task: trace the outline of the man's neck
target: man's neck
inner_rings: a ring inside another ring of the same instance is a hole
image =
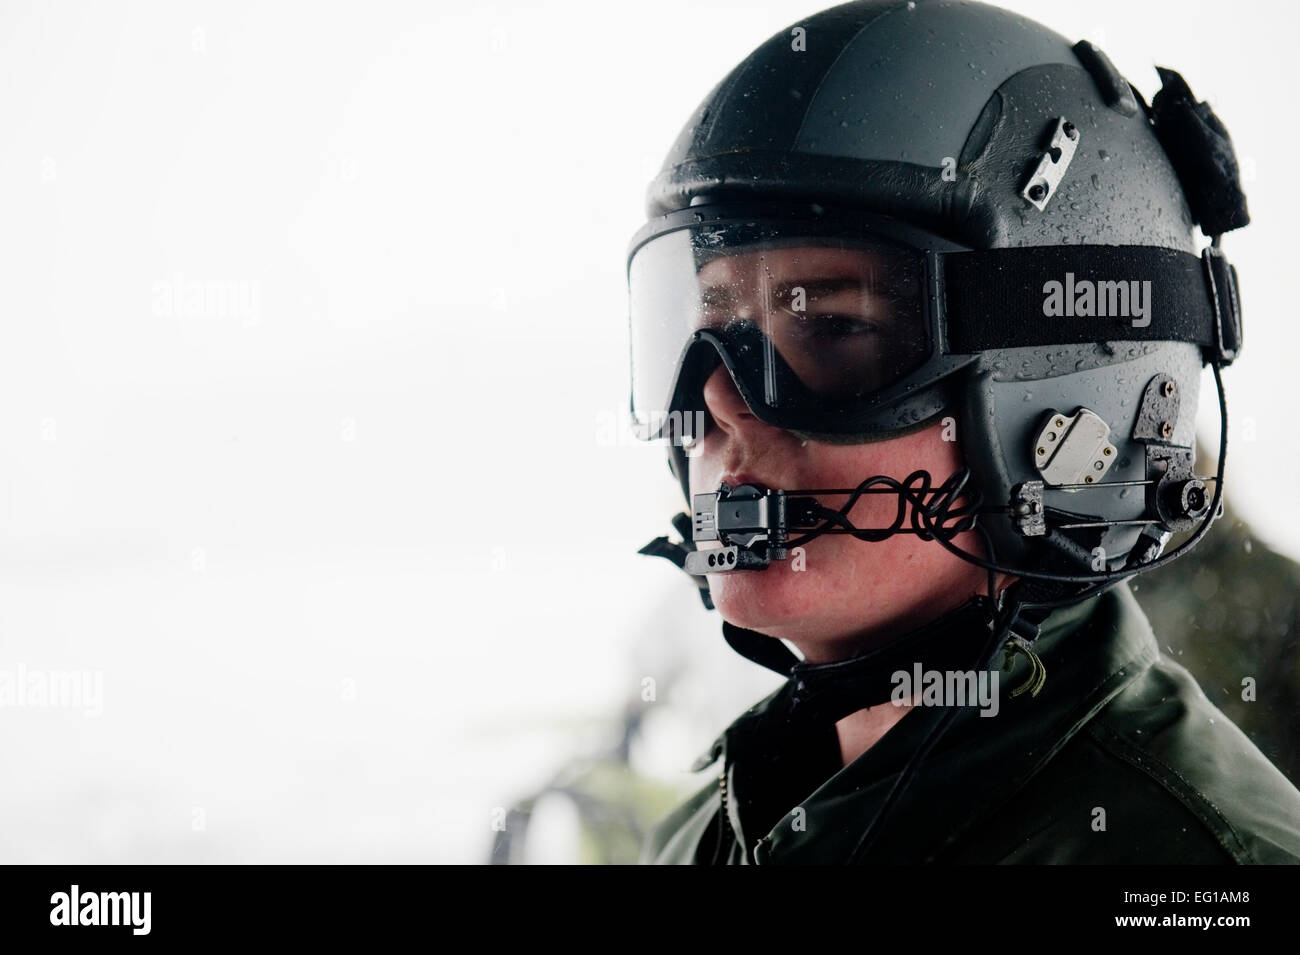
[[[895,705],[892,700],[852,713],[837,722],[836,727],[840,748],[842,766],[847,766],[870,749],[898,722],[910,711],[911,707]]]

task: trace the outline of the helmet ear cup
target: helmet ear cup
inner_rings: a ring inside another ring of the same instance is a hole
[[[1133,437],[1148,382],[1164,373],[1177,381],[1183,408],[1164,444],[1188,448],[1195,444],[1195,417],[1202,360],[1198,346],[1185,343],[1148,342],[1103,344],[1050,350],[1027,348],[989,352],[966,378],[960,407],[959,436],[973,482],[988,504],[1009,504],[1011,489],[1024,481],[1045,480],[1034,457],[1034,440],[1048,414],[1090,409],[1108,423],[1117,460],[1097,487],[1072,491],[1045,489],[1046,506],[1104,521],[1130,521],[1150,518],[1143,488],[1112,483],[1147,480],[1147,441]],[[1064,539],[1059,547],[1044,548],[1044,539],[1020,536],[1012,521],[995,516],[981,522],[991,535],[999,563],[1029,566],[1049,560],[1064,572],[1086,574],[1123,567],[1143,532],[1139,524],[1053,532]],[[1055,360],[1057,373],[1042,377],[1017,377],[1042,373],[1033,363]]]

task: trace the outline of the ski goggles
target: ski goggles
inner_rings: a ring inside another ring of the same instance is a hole
[[[633,425],[644,438],[667,437],[679,414],[703,410],[702,385],[720,364],[725,366],[742,398],[760,421],[801,432],[845,435],[876,430],[883,423],[872,413],[933,384],[971,361],[971,356],[946,357],[928,290],[933,280],[932,252],[960,248],[885,220],[837,219],[809,207],[749,206],[743,212],[718,206],[696,206],[661,218],[633,238],[628,267],[630,303]],[[883,424],[897,428],[900,423],[887,415]]]
[[[674,425],[705,409],[703,384],[722,364],[754,416],[769,424],[815,437],[867,440],[915,427],[947,407],[943,383],[988,350],[1079,343],[1161,340],[1195,342],[1224,366],[1234,358],[1242,340],[1235,271],[1213,247],[1199,256],[1162,247],[1062,246],[973,250],[886,217],[836,214],[810,203],[707,203],[671,213],[648,224],[631,239],[628,262],[633,428],[642,439],[673,437]],[[1106,293],[1127,293],[1130,278],[1146,280],[1142,320],[1130,316],[1064,313],[1051,317],[1044,289],[1099,283]]]

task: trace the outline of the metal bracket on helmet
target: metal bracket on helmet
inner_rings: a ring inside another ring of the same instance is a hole
[[[1014,486],[1011,493],[1011,515],[1017,531],[1024,537],[1043,536],[1047,532],[1043,501],[1044,482],[1037,480],[1023,482]]]
[[[1077,127],[1063,117],[1059,117],[1047,149],[1043,154],[1036,168],[1021,193],[1022,197],[1040,211],[1044,211],[1047,203],[1055,193],[1074,156],[1080,136]]]
[[[1046,483],[1053,486],[1096,482],[1108,471],[1116,459],[1116,448],[1109,442],[1110,426],[1092,410],[1080,407],[1073,416],[1051,411],[1043,427],[1033,442],[1035,465]]]
[[[1132,434],[1132,440],[1145,442],[1170,443],[1177,425],[1179,410],[1179,396],[1176,382],[1170,375],[1162,373],[1153,377],[1145,387],[1142,400]]]

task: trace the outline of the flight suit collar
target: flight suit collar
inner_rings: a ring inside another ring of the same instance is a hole
[[[1156,641],[1127,584],[1121,583],[1101,595],[1050,614],[1034,647],[1047,670],[1047,681],[1036,697],[1026,693],[1012,700],[1009,693],[1031,673],[1029,661],[1016,655],[1001,672],[998,714],[984,717],[976,707],[962,707],[938,745],[921,764],[904,797],[896,802],[867,859],[871,863],[932,862],[986,814],[1004,805],[1077,731],[1158,656]],[[944,710],[938,707],[915,707],[868,751],[825,781],[762,838],[755,849],[756,862],[784,864],[843,864],[882,804],[903,766]],[[742,832],[731,754],[763,743],[752,735],[762,727],[764,716],[783,703],[792,686],[787,682],[732,723],[695,764],[701,770],[722,756],[730,794],[728,816],[746,846],[754,835]]]
[[[789,681],[734,720],[693,763],[692,771],[700,771],[718,759],[728,738],[751,730],[767,718],[773,709],[815,722],[833,722],[857,710],[886,701],[891,697],[890,674],[902,668],[910,668],[914,661],[922,661],[927,668],[957,668],[971,665],[969,640],[962,639],[988,619],[989,605],[985,598],[975,598],[945,616],[909,632],[883,646],[846,661],[816,665],[800,662],[783,644],[773,638],[723,621],[722,628],[727,641],[750,659],[787,675]],[[793,663],[778,666],[772,662],[785,653]]]

